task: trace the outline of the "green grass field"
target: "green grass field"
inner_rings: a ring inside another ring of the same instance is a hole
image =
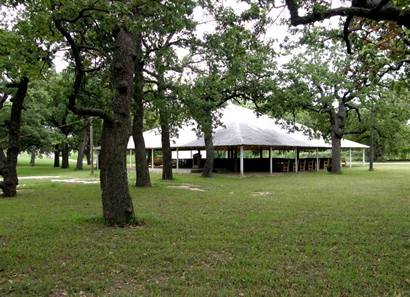
[[[136,176],[130,175],[130,188],[137,217],[144,221],[144,225],[136,227],[116,228],[105,227],[101,222],[101,206],[99,184],[70,184],[38,179],[22,179],[18,199],[0,199],[0,296],[410,296],[410,165],[378,166],[372,174],[360,167],[345,170],[344,174],[335,176],[323,172],[280,175],[239,177],[218,175],[211,179],[204,179],[195,175],[177,175],[173,182],[162,182],[159,175],[153,175],[153,188],[136,190],[132,185]],[[21,176],[42,175],[91,179],[88,172],[54,169],[45,161],[35,167],[21,166],[19,170]]]

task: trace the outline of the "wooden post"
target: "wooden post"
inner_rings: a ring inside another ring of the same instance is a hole
[[[318,155],[318,148],[316,148],[316,171],[319,171],[320,169],[320,163]]]
[[[352,150],[353,149],[349,148],[349,168],[352,168]]]
[[[269,154],[270,170],[270,174],[274,173],[273,172],[273,168],[272,153],[272,147],[269,147]]]
[[[240,173],[242,177],[244,174],[244,149],[242,145],[240,148]]]
[[[298,161],[299,163],[298,158],[298,149],[296,146],[295,151],[295,172],[298,172]]]
[[[93,130],[92,119],[90,116],[90,162],[91,166],[90,167],[90,174],[93,175],[94,173],[94,154],[93,137]]]
[[[154,149],[151,149],[151,167],[153,170],[154,166]]]

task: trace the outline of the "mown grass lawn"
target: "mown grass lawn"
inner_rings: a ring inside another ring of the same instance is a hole
[[[0,296],[410,296],[410,165],[384,166],[371,173],[364,168],[345,169],[344,174],[335,176],[324,173],[291,174],[280,176],[217,176],[211,179],[204,179],[195,175],[177,175],[174,182],[162,182],[159,175],[153,175],[153,187],[149,189],[137,189],[132,186],[134,177],[130,176],[130,187],[137,216],[145,222],[143,226],[123,228],[110,228],[100,224],[101,205],[98,184],[68,184],[39,180],[21,179],[22,188],[17,199],[0,199]],[[89,178],[88,172],[56,170],[45,163],[33,168],[21,166],[20,175],[53,175]],[[194,191],[186,188],[170,187],[180,185],[197,188],[203,191]]]

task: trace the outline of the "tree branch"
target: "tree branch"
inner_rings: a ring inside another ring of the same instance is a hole
[[[346,44],[348,54],[352,54],[351,44],[349,38],[350,31],[349,28],[351,22],[353,18],[353,16],[348,16],[344,24],[343,34],[343,38]]]
[[[72,54],[75,64],[75,77],[72,91],[69,96],[68,107],[74,114],[86,116],[96,116],[101,118],[107,121],[113,121],[112,117],[107,113],[101,109],[80,107],[76,105],[76,100],[78,96],[80,91],[81,85],[85,77],[85,73],[89,71],[83,69],[83,65],[82,61],[81,52],[73,37],[71,35],[63,26],[61,20],[57,19],[53,16],[52,18],[56,28],[64,37],[70,46]]]
[[[104,9],[92,7],[88,7],[81,10],[79,12],[78,16],[72,19],[62,18],[59,20],[70,23],[74,23],[81,19],[82,18],[91,17],[91,15],[89,14],[85,14],[88,12],[98,12],[109,13],[109,11]]]
[[[291,23],[293,26],[309,24],[336,16],[356,16],[378,21],[392,21],[407,28],[410,28],[410,9],[403,9],[393,6],[386,6],[388,1],[383,0],[377,8],[347,7],[340,7],[326,10],[319,12],[313,12],[309,13],[304,16],[299,16],[299,6],[296,0],[287,0],[285,1],[289,11],[291,19]]]

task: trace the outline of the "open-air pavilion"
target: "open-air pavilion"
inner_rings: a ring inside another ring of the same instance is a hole
[[[221,110],[221,125],[215,129],[213,140],[216,156],[214,165],[215,169],[238,172],[243,175],[245,171],[260,171],[271,172],[278,171],[282,172],[317,171],[328,167],[331,162],[330,156],[322,157],[332,148],[330,144],[320,137],[312,138],[301,131],[289,131],[279,122],[265,115],[257,115],[253,110],[233,104],[229,104]],[[202,168],[206,157],[204,139],[196,133],[196,122],[191,120],[178,129],[177,135],[171,139],[171,147],[173,151],[173,158],[176,168],[191,168],[198,169]],[[144,133],[145,144],[149,155],[149,163],[152,168],[160,164],[161,160],[156,161],[154,152],[161,149],[161,135],[159,129],[152,129]],[[342,139],[342,149],[349,151],[348,164],[352,166],[352,150],[362,149],[363,165],[365,160],[365,150],[368,146],[345,139]],[[131,137],[127,148],[132,150],[135,146]],[[300,124],[298,128],[303,128]]]

